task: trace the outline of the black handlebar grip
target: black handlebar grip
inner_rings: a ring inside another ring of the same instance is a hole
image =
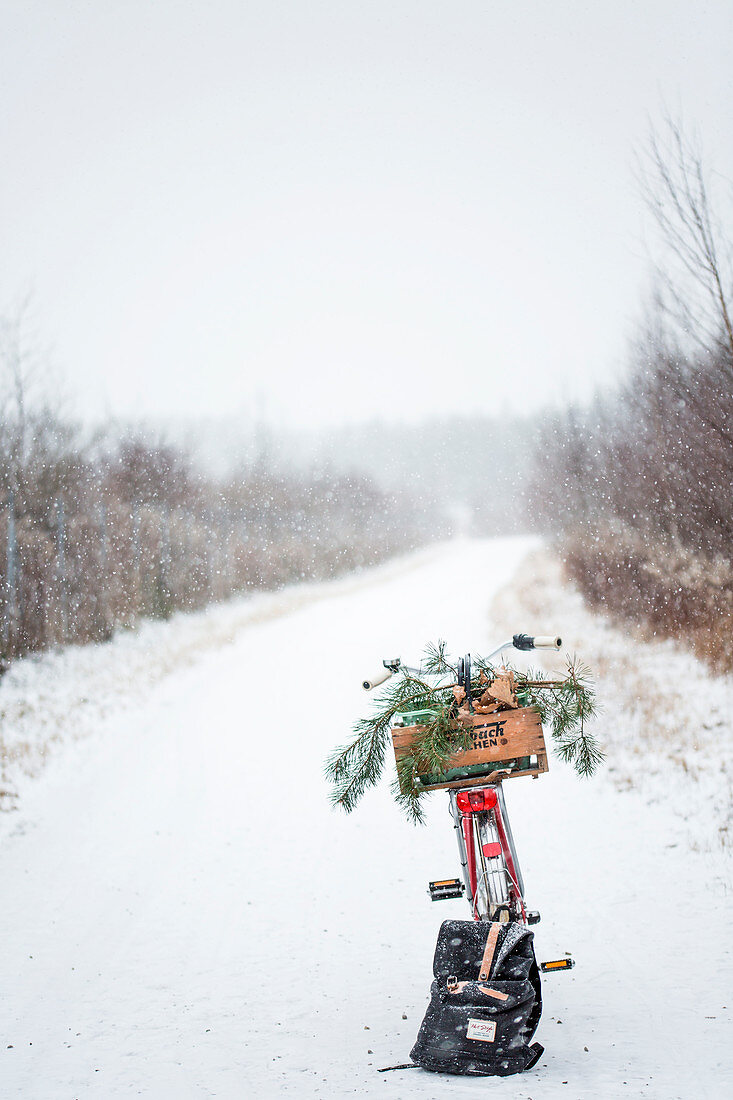
[[[531,636],[524,634],[517,634],[513,636],[512,645],[519,650],[532,650],[537,648],[550,649],[556,650],[561,648],[562,640],[559,636]]]

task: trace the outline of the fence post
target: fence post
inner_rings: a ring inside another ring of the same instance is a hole
[[[3,640],[6,657],[14,654],[16,638],[17,614],[17,585],[16,581],[17,567],[17,541],[15,520],[14,493],[11,489],[9,494],[7,506],[7,536],[6,559],[6,602],[3,629]]]
[[[133,503],[133,524],[132,528],[133,550],[133,561],[135,570],[139,575],[140,567],[140,506],[138,500]]]
[[[132,601],[128,601],[128,607],[134,618],[141,613],[144,605],[141,574],[140,533],[140,502],[134,499],[132,507],[132,547],[134,580],[135,586]]]
[[[100,601],[103,633],[106,638],[110,626],[109,619],[108,563],[108,540],[107,517],[107,508],[105,503],[101,501],[99,511],[100,539]]]
[[[61,619],[62,642],[66,642],[68,634],[68,598],[66,582],[66,530],[64,504],[62,499],[58,498],[56,502],[57,514],[57,564]]]
[[[100,509],[100,522],[101,544],[101,565],[103,576],[106,579],[108,563],[108,541],[107,518],[107,509],[105,504],[101,502]]]
[[[211,511],[207,508],[202,511],[202,528],[204,543],[203,553],[205,596],[205,602],[207,603],[213,599],[214,587],[214,574],[215,564],[213,560],[212,540]]]
[[[192,596],[192,573],[190,527],[190,512],[186,509],[179,508],[177,514],[178,521],[177,526],[179,533],[179,547],[180,561],[179,572],[182,591],[178,595],[189,610]]]
[[[159,601],[159,611],[163,618],[168,618],[172,611],[171,572],[171,547],[170,524],[170,510],[169,505],[165,504],[162,510],[161,517],[161,545],[160,568]]]
[[[227,599],[231,597],[233,592],[233,573],[231,555],[232,520],[224,508],[221,513],[221,519],[223,551],[223,561],[222,565],[224,580],[224,598]]]

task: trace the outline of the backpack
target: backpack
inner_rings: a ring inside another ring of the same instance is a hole
[[[533,947],[533,933],[521,923],[458,921],[447,920],[441,926],[435,950],[430,1002],[411,1053],[412,1061],[426,1070],[465,1075],[510,1075],[534,1067],[545,1049],[538,1043],[529,1045],[538,1024],[542,1008],[539,974]]]

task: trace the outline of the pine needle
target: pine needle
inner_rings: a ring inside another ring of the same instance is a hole
[[[457,667],[448,659],[444,641],[427,646],[419,677],[403,669],[383,688],[374,705],[374,714],[355,723],[353,740],[332,753],[325,764],[325,776],[332,786],[331,803],[351,813],[367,790],[380,782],[392,729],[401,714],[412,711],[425,711],[412,742],[411,752],[400,756],[391,789],[396,801],[416,825],[424,822],[424,810],[420,799],[427,793],[419,777],[444,773],[456,751],[471,747],[470,728],[461,727],[453,689],[458,678]],[[573,765],[579,776],[590,777],[605,757],[586,724],[596,715],[597,704],[590,670],[574,657],[568,658],[567,675],[562,679],[546,680],[539,672],[514,673],[516,688],[525,705],[537,709],[542,724],[550,727],[557,756]],[[497,671],[481,657],[472,658],[471,700],[477,700]],[[423,677],[448,677],[449,682],[431,686]]]

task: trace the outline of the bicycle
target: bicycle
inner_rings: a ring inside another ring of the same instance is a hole
[[[541,920],[539,911],[526,908],[524,885],[502,787],[503,780],[518,775],[538,775],[547,770],[546,758],[538,753],[495,762],[486,761],[482,774],[472,778],[459,774],[455,778],[443,777],[447,781],[430,784],[426,789],[448,789],[449,806],[458,844],[461,878],[434,880],[429,883],[428,891],[432,901],[458,898],[465,895],[475,922],[517,922],[524,925],[535,925]],[[491,663],[511,647],[525,652],[537,649],[560,650],[562,638],[516,634],[491,653],[488,659]],[[403,665],[400,658],[383,659],[384,670],[361,684],[367,690],[375,688],[401,670],[419,676],[420,670]],[[458,686],[463,686],[468,699],[471,693],[471,657],[467,655],[458,662]],[[542,971],[569,969],[575,964],[569,957],[539,964]],[[506,718],[507,711],[485,723],[486,727],[504,725],[496,718]],[[488,754],[496,757],[502,754],[501,738],[496,737],[496,751]]]

